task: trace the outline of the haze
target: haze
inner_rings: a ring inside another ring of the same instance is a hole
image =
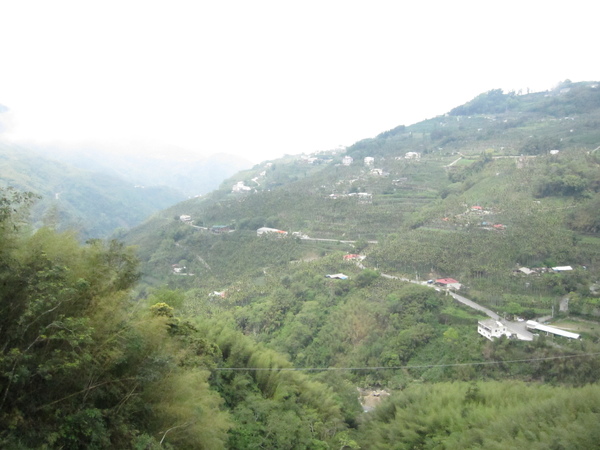
[[[173,145],[198,154],[230,153],[257,162],[289,154],[325,150],[354,142],[402,124],[407,125],[442,114],[489,89],[545,91],[564,79],[579,81],[598,79],[596,20],[588,2],[573,1],[566,4],[542,2],[504,2],[500,4],[472,1],[428,1],[408,6],[401,2],[306,1],[293,3],[276,1],[186,2],[110,1],[94,2],[62,1],[14,1],[0,4],[0,39],[1,45],[0,103],[10,108],[4,116],[4,137],[18,142],[89,143],[132,142],[131,147],[142,153],[145,145]]]

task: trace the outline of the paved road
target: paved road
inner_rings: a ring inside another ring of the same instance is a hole
[[[500,316],[489,309],[482,306],[478,304],[467,298],[452,292],[448,293],[455,299],[460,302],[472,308],[483,312],[490,317],[495,320],[500,320]]]
[[[461,303],[474,309],[482,312],[491,318],[502,322],[510,332],[517,335],[520,340],[533,340],[533,334],[527,330],[525,322],[515,322],[502,319],[498,314],[483,306],[465,297],[450,291],[447,291],[449,295]],[[381,276],[390,279],[396,279],[422,285],[423,284],[416,280],[412,280],[382,273]],[[440,288],[428,284],[428,286],[440,291]],[[358,267],[365,268],[361,263]]]
[[[533,340],[533,334],[527,330],[526,323],[524,322],[515,322],[501,319],[500,316],[489,309],[482,306],[462,296],[452,292],[449,292],[451,296],[458,301],[476,310],[483,312],[490,317],[495,320],[501,321],[507,328],[510,332],[516,334],[520,340]]]

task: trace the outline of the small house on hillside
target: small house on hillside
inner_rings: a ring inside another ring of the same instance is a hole
[[[342,160],[342,164],[346,166],[348,166],[352,164],[353,162],[353,158],[350,156],[344,156]]]
[[[374,158],[372,157],[365,157],[364,160],[364,165],[367,166],[372,166],[374,163]]]
[[[492,341],[496,338],[503,336],[511,337],[511,333],[508,331],[506,326],[499,321],[492,319],[487,319],[485,320],[478,321],[478,333],[483,336]]]
[[[573,270],[572,266],[555,266],[557,267],[552,267],[552,270],[555,272],[564,272],[571,271]]]
[[[450,278],[442,278],[440,279],[436,279],[435,281],[435,285],[442,287],[447,289],[460,290],[460,289],[462,285],[457,280]]]
[[[335,279],[345,280],[349,278],[348,276],[342,273],[337,273],[339,274],[329,274],[325,275],[326,278]]]
[[[245,181],[238,181],[232,188],[232,192],[235,193],[239,193],[251,191],[253,189],[250,187],[245,185],[244,182]]]
[[[232,231],[230,226],[228,225],[216,225],[211,227],[211,232],[212,232],[216,234],[220,234],[227,233]]]
[[[366,257],[364,255],[354,254],[348,254],[343,256],[343,259],[347,261],[354,260],[362,260]]]
[[[417,152],[407,152],[405,155],[405,159],[413,159],[417,160],[420,159],[420,154]]]
[[[285,231],[277,229],[266,227],[262,227],[257,230],[257,236],[260,236],[264,234],[269,234],[276,235],[282,237],[287,235],[288,233]]]
[[[185,222],[183,223],[188,223],[192,221],[192,220],[190,215],[181,215],[180,217],[180,221]]]

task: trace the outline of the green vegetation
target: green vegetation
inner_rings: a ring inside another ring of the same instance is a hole
[[[0,141],[0,187],[12,187],[21,191],[34,192],[39,198],[30,210],[32,217],[32,225],[37,228],[48,226],[60,231],[75,230],[82,241],[91,238],[103,238],[108,236],[118,228],[128,228],[137,225],[153,213],[182,200],[183,196],[174,190],[166,187],[134,187],[134,183],[127,182],[117,177],[78,169],[43,157],[29,150]]]
[[[0,406],[0,446],[7,448],[277,448],[289,449],[368,448],[588,448],[596,446],[600,373],[600,237],[598,233],[600,187],[597,125],[600,111],[594,83],[564,83],[551,93],[523,95],[492,90],[440,117],[407,127],[401,126],[337,152],[325,152],[306,158],[287,157],[238,174],[209,195],[177,204],[129,231],[114,234],[125,242],[90,240],[82,247],[70,232],[27,226],[25,212],[35,197],[10,189],[0,194]],[[554,324],[582,334],[581,341],[542,334],[531,341],[502,338],[490,341],[477,334],[477,321],[487,317],[460,304],[423,280],[454,277],[464,285],[460,293],[504,316],[530,318],[554,315]],[[374,411],[364,412],[356,388],[392,392]],[[256,235],[264,225],[289,233]],[[234,193],[230,188],[240,181],[252,191]],[[569,265],[574,269],[557,273],[546,268]],[[343,155],[355,158],[350,166],[342,165]],[[347,280],[325,277],[343,272]],[[374,157],[373,166],[363,164],[364,157]]]
[[[600,391],[596,385],[579,388],[560,388],[511,382],[495,382],[491,383],[442,383],[434,385],[413,385],[382,406],[366,420],[358,442],[366,448],[380,449],[447,448],[451,449],[470,448],[491,448],[495,449],[514,448],[524,449],[529,448],[595,448],[599,437],[596,423],[599,413],[597,406],[600,399]]]

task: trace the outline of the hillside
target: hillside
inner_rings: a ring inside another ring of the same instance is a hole
[[[600,103],[597,83],[565,83],[552,92],[519,95],[491,90],[439,117],[388,131],[344,149],[280,158],[238,173],[208,195],[172,205],[136,227],[114,234],[118,240],[77,243],[72,234],[43,228],[31,234],[22,223],[30,196],[0,188],[0,341],[0,446],[11,448],[280,448],[284,449],[369,448],[592,448],[598,441],[600,371],[600,138],[597,134]],[[478,330],[487,313],[456,301],[458,293],[487,307],[496,318],[524,328],[531,317],[581,335],[578,340],[538,330],[528,341],[504,336],[486,339]],[[431,280],[445,277],[461,281],[456,293]]]
[[[0,140],[0,185],[13,187],[19,190],[32,192],[41,197],[31,210],[33,226],[37,228],[43,224],[53,226],[60,230],[75,229],[83,239],[107,237],[118,228],[128,228],[138,224],[155,212],[165,208],[181,200],[183,196],[174,190],[166,187],[137,187],[117,177],[79,169],[42,156],[30,150]]]
[[[178,147],[150,143],[122,142],[108,144],[95,143],[72,145],[33,145],[32,149],[47,157],[87,171],[101,173],[124,180],[133,185],[140,185],[148,187],[167,187],[180,193],[183,199],[205,194],[217,188],[223,180],[241,170],[252,166],[251,162],[235,156],[224,154],[215,154],[208,156],[200,156]]]
[[[125,236],[127,242],[137,245],[151,278],[165,280],[173,265],[183,260],[197,277],[176,280],[184,286],[211,286],[210,277],[217,275],[223,285],[239,276],[260,271],[263,267],[323,254],[332,250],[355,251],[356,245],[368,255],[365,265],[398,274],[417,274],[422,278],[453,275],[474,286],[487,283],[506,290],[515,265],[571,264],[589,267],[588,276],[596,271],[599,191],[598,161],[600,93],[594,82],[560,86],[553,92],[518,95],[491,91],[443,116],[406,127],[401,126],[370,139],[363,140],[346,149],[266,162],[225,181],[221,188],[205,198],[186,201],[167,210]],[[256,239],[256,230],[264,225],[314,238],[355,241],[355,245],[298,239],[276,242]],[[203,229],[226,224],[235,232],[220,236]],[[180,222],[180,215],[189,215],[196,228]],[[465,107],[478,113],[470,116],[459,115]],[[354,159],[348,166],[343,163],[344,156]],[[286,248],[278,253],[273,247]]]

